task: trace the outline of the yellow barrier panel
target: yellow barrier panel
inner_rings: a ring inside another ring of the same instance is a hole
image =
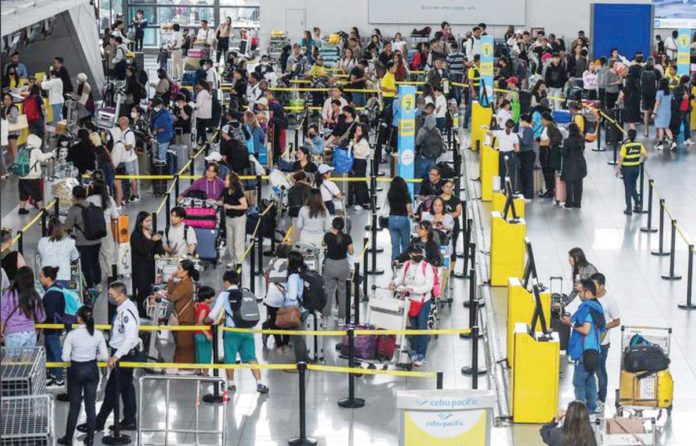
[[[493,192],[492,201],[492,211],[502,213],[507,200],[507,195],[501,192]],[[523,195],[519,194],[514,196],[513,200],[516,212],[519,218],[525,218],[525,200]]]
[[[480,159],[480,174],[481,196],[481,200],[484,202],[491,202],[493,195],[493,179],[499,175],[499,152],[489,145],[482,144]]]
[[[478,101],[472,101],[471,128],[471,150],[476,151],[479,149],[482,144],[485,133],[488,129],[492,118],[492,107],[482,107]]]
[[[525,246],[524,239],[526,235],[526,224],[523,218],[519,222],[513,223],[508,221],[503,218],[502,214],[495,212],[491,212],[490,270],[490,285],[496,287],[502,287],[507,286],[509,277],[523,277],[525,254]]]
[[[396,370],[390,370],[370,369],[347,367],[332,366],[309,364],[307,366],[308,371],[309,370],[338,373],[358,374],[365,375],[382,375],[403,377],[437,378],[437,372],[415,372]]]
[[[529,323],[532,319],[536,306],[536,301],[533,294],[524,288],[519,278],[511,277],[508,280],[507,331],[507,362],[511,369],[515,361],[514,340],[514,335],[516,324],[521,323]],[[547,324],[550,324],[551,312],[551,297],[549,292],[540,292],[540,297],[545,318]],[[541,322],[539,319],[535,327],[535,331],[541,331]]]
[[[220,327],[220,330],[227,332],[246,333],[250,333],[276,335],[301,336],[342,336],[346,334],[346,330],[323,330],[319,331],[307,330],[294,330],[272,329],[247,329],[227,327]]]

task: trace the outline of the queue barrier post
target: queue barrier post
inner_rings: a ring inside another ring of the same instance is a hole
[[[18,243],[17,241],[18,247],[18,252],[23,255],[24,255],[24,251],[23,250],[24,246],[23,245],[24,231],[22,230],[21,229],[18,233]]]
[[[360,265],[357,261],[354,264],[353,284],[354,288],[353,303],[355,309],[353,321],[354,325],[359,325],[360,305]],[[350,307],[349,302],[347,305],[346,322],[348,322],[350,318]],[[366,287],[367,283],[366,277],[363,277],[364,286]],[[367,294],[365,292],[365,297]]]
[[[647,224],[645,227],[641,227],[639,231],[646,233],[652,233],[657,232],[657,229],[652,227],[653,202],[653,198],[654,180],[650,179],[648,181],[648,197],[647,220]],[[642,204],[642,193],[641,196],[641,206]]]
[[[471,359],[470,366],[465,366],[461,368],[461,373],[472,377],[472,389],[478,389],[478,375],[487,373],[486,369],[479,366],[478,359],[479,361],[479,339],[482,335],[479,327],[477,314],[479,310],[478,301],[474,300],[472,309],[473,309],[475,323],[471,328]]]
[[[463,258],[462,265],[462,271],[459,273],[456,272],[452,274],[456,278],[465,279],[471,277],[467,273],[469,260],[472,255],[470,252],[471,248],[471,241],[470,243],[471,236],[472,220],[468,219],[465,228],[464,233],[463,248],[463,252],[461,256]]]
[[[346,291],[345,292],[346,297],[345,298],[345,319],[346,323],[350,323],[351,317],[352,292],[352,281],[349,277],[345,282]]]
[[[220,389],[218,385],[213,385],[213,394],[207,394],[202,397],[203,401],[210,404],[218,403],[222,403],[226,401],[226,392],[222,394],[220,393]],[[219,332],[218,325],[214,324],[212,327],[212,336],[213,334],[212,347],[213,351],[212,354],[213,364],[219,364]],[[213,368],[213,376],[217,378],[219,376],[219,372],[218,368]]]
[[[693,243],[688,246],[687,286],[687,294],[686,301],[677,305],[679,308],[689,310],[696,309],[696,305],[692,305],[693,277],[693,273],[694,253],[695,247]]]
[[[368,298],[368,256],[367,249],[363,249],[362,267],[363,269],[363,298],[366,299]],[[363,239],[363,246],[366,247],[368,243],[369,239],[366,234]]]
[[[602,119],[601,112],[597,123],[597,132],[596,143],[596,147],[592,149],[592,151],[597,152],[605,152],[607,148],[603,148],[601,144],[601,137]]]
[[[436,388],[439,390],[443,389],[443,373],[442,371],[438,371],[437,373],[436,380]]]
[[[639,197],[638,208],[641,210],[637,213],[645,213],[648,211],[644,209],[644,203],[645,181],[645,173],[644,164],[642,163],[640,164],[639,179]]]
[[[377,268],[377,253],[383,251],[383,249],[377,247],[377,215],[375,211],[372,212],[371,235],[371,246],[368,250],[371,254],[371,262],[372,260],[371,270],[368,271],[368,274],[373,275],[380,275],[384,273],[384,270]]]
[[[256,195],[257,193],[256,201],[256,205],[260,207],[260,205],[262,197],[262,177],[260,174],[256,174]]]
[[[175,197],[179,197],[180,193],[180,180],[179,173],[177,173],[175,174],[174,185],[175,183],[174,189],[175,193]]]
[[[464,307],[469,309],[469,329],[472,329],[476,323],[477,311],[480,306],[480,302],[476,295],[476,283],[475,270],[473,266],[472,266],[469,272],[469,299],[464,302]],[[460,338],[464,339],[468,339],[472,337],[474,333],[470,332],[460,334]]]
[[[288,446],[313,446],[317,444],[317,440],[306,435],[306,396],[305,377],[307,365],[304,361],[297,364],[299,383],[299,437],[292,438],[288,442]]]
[[[190,164],[189,165],[189,175],[190,175],[189,179],[190,185],[192,185],[194,181],[194,177],[195,167],[195,159],[196,158],[192,159]]]
[[[113,430],[111,434],[104,436],[101,440],[103,444],[110,445],[121,445],[130,444],[131,440],[129,436],[121,434],[120,429],[120,399],[121,391],[119,366],[117,361],[111,373],[114,373],[114,394],[115,394],[113,406],[114,421]]]
[[[355,377],[353,373],[348,373],[349,383],[349,393],[348,398],[345,398],[338,401],[339,407],[354,409],[363,407],[365,404],[365,400],[360,398],[355,398]],[[354,339],[355,335],[353,326],[347,329],[348,343],[348,367],[354,367]]]
[[[470,273],[468,278],[470,279],[470,287],[472,286],[472,281],[475,286],[475,277],[471,275],[475,270],[475,265],[476,243],[469,243],[469,258],[470,264],[469,269]],[[485,302],[480,296],[476,299],[478,307],[482,307],[485,306]],[[464,308],[469,308],[471,304],[470,300],[467,300],[463,302]],[[474,288],[470,288],[470,299],[471,297],[476,295]]]
[[[263,271],[263,258],[264,254],[263,249],[263,235],[259,234],[258,236],[257,234],[257,247],[256,245],[257,253],[256,259],[257,263],[257,268],[259,272]]]
[[[671,230],[669,260],[669,274],[661,276],[663,280],[668,280],[672,281],[681,280],[682,277],[680,275],[676,275],[674,269],[675,269],[676,243],[676,230],[677,222],[675,219],[671,219]]]
[[[168,228],[170,225],[170,220],[171,200],[171,191],[169,191],[166,196],[165,203],[165,228]]]
[[[255,250],[255,244],[257,239],[254,237],[252,237],[251,242],[251,247],[249,251],[250,259],[249,289],[252,293],[255,293],[256,273]]]
[[[55,199],[54,216],[54,217],[58,218],[59,216],[60,202],[60,198],[56,197]]]
[[[152,227],[153,233],[156,233],[158,228],[157,221],[157,216],[158,218],[157,212],[152,212],[151,216],[152,220]]]
[[[658,250],[651,251],[651,254],[657,256],[665,256],[671,254],[664,250],[664,228],[665,206],[665,200],[660,198],[659,203],[660,210],[659,219],[659,241]]]
[[[41,210],[41,229],[42,237],[45,237],[47,234],[47,216],[48,212],[45,208]]]
[[[617,140],[612,142],[612,151],[613,153],[612,160],[606,163],[612,166],[616,166],[618,163],[618,149],[619,141]]]
[[[464,258],[468,255],[466,242],[467,244],[467,231],[469,227],[468,214],[466,203],[463,199],[461,202],[462,208],[462,226],[461,231],[465,237],[463,241],[464,244],[462,252],[456,254],[457,258]],[[466,271],[466,267],[463,272],[465,275]],[[455,249],[456,251],[456,244]]]

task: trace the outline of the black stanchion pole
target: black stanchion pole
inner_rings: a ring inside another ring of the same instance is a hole
[[[384,270],[377,268],[377,253],[383,251],[383,248],[378,248],[376,243],[377,237],[377,232],[376,228],[377,224],[377,215],[374,211],[372,214],[371,243],[371,247],[367,250],[371,253],[371,259],[372,263],[371,268],[368,272],[368,274],[373,275],[380,275],[384,273]]]
[[[476,311],[478,307],[474,308],[477,302],[476,289],[475,271],[472,267],[469,274],[470,279],[469,284],[469,298],[464,306],[469,309],[469,329],[471,330],[476,323]],[[459,338],[466,339],[470,339],[473,333],[462,333]]]
[[[345,322],[348,324],[351,320],[351,315],[352,293],[352,282],[350,278],[346,279],[345,286],[346,286],[345,311]]]
[[[357,261],[354,264],[354,278],[353,282],[354,288],[353,304],[355,308],[354,312],[353,322],[355,325],[359,325],[359,317],[360,295],[360,265]],[[348,306],[348,311],[346,315],[346,322],[350,321],[349,320],[350,312],[350,306]],[[363,277],[364,286],[366,287],[367,282],[366,277]],[[367,296],[367,293],[364,294]]]
[[[462,225],[461,232],[466,236],[466,232],[470,226],[468,220],[468,213],[466,203],[466,201],[461,201],[462,207],[462,213],[461,217],[462,221]],[[464,245],[462,252],[456,254],[458,258],[464,258],[468,253]],[[463,243],[467,243],[466,237]],[[466,268],[464,272],[465,274]],[[456,251],[456,246],[455,249]]]
[[[375,172],[373,171],[370,177],[370,186],[369,190],[370,196],[370,209],[375,216],[380,207],[377,204],[377,198],[376,193],[378,189],[377,186],[377,178]],[[365,230],[372,230],[373,225],[374,221],[369,224],[365,225]],[[377,226],[376,230],[380,232],[383,228]]]
[[[152,212],[151,216],[152,220],[152,232],[156,234],[158,226],[157,222],[157,218],[158,216],[156,212]]]
[[[475,265],[476,243],[470,243],[469,248],[469,259],[470,263],[469,267],[470,293],[470,299],[463,302],[464,307],[469,308],[471,304],[470,301],[472,294],[476,299],[479,307],[484,307],[485,303],[480,297],[476,298],[475,288],[471,288],[471,282],[474,282],[475,286],[475,277],[471,274],[475,272]]]
[[[179,197],[180,193],[180,182],[179,173],[177,173],[174,180],[175,182],[175,190],[174,188],[175,193],[175,197]]]
[[[117,280],[118,273],[116,264],[111,264],[111,277],[108,278],[109,285]],[[108,320],[112,321],[116,314],[117,306],[109,302],[108,303]]]
[[[170,225],[170,220],[171,200],[171,193],[172,192],[168,193],[166,197],[165,208],[165,228],[168,228]]]
[[[442,371],[438,371],[436,377],[436,388],[439,390],[443,389],[443,373]]]
[[[191,162],[189,166],[189,174],[190,176],[189,181],[191,185],[194,181],[193,176],[194,176],[195,168],[195,158],[192,158]]]
[[[614,166],[618,164],[617,158],[618,148],[618,141],[613,141],[612,144],[612,148],[613,154],[612,161],[608,161],[607,164]],[[618,134],[617,137],[618,139]]]
[[[680,275],[676,275],[674,270],[675,268],[676,246],[676,231],[677,221],[671,218],[671,232],[670,249],[669,256],[670,254],[669,265],[669,275],[661,275],[662,279],[672,281],[681,280],[682,277]]]
[[[367,300],[368,298],[368,254],[367,249],[364,249],[363,252],[362,264],[363,272],[363,299]],[[364,245],[362,246],[367,246],[369,238],[365,236],[363,239]]]
[[[692,292],[693,274],[694,252],[695,247],[691,243],[688,248],[687,287],[687,294],[686,301],[677,305],[682,309],[688,309],[686,310],[696,309],[696,305],[692,305]]]
[[[47,216],[48,212],[45,208],[41,210],[41,227],[42,237],[45,237],[47,234]]]
[[[664,243],[664,227],[665,205],[665,200],[660,198],[659,203],[660,210],[659,219],[659,250],[653,250],[650,254],[657,256],[665,256],[671,253],[664,251],[663,247]]]
[[[56,200],[54,210],[54,215],[57,219],[59,216],[60,202],[60,198],[57,197]]]
[[[648,221],[647,222],[647,226],[640,228],[640,232],[651,233],[657,232],[657,229],[653,228],[652,225],[653,201],[653,193],[654,183],[651,178],[648,182],[648,202],[647,217]]]
[[[261,175],[257,175],[256,178],[256,187],[257,191],[256,206],[260,205],[262,197],[262,179]]]
[[[257,263],[257,268],[259,272],[263,271],[263,258],[264,254],[263,249],[263,235],[258,235],[257,238],[257,255],[256,259]]]
[[[212,352],[213,364],[219,364],[219,345],[218,338],[219,334],[218,329],[218,325],[212,325],[212,333],[213,337],[212,342]],[[221,395],[219,386],[217,382],[213,386],[213,394],[207,394],[202,397],[202,400],[207,403],[221,403],[225,401],[224,395]],[[216,367],[213,370],[213,376],[217,378],[219,375],[219,371]]]
[[[462,271],[459,273],[453,273],[453,276],[460,279],[469,278],[466,272],[468,271],[468,265],[470,257],[472,257],[471,250],[471,245],[470,241],[472,224],[471,219],[469,219],[466,225],[464,232],[462,263]]]
[[[363,407],[365,404],[365,400],[360,398],[355,398],[355,378],[353,373],[349,373],[349,394],[348,398],[345,398],[338,401],[340,407],[353,409]],[[349,327],[347,331],[348,339],[348,353],[349,367],[353,367],[355,363],[354,358],[354,327]]]
[[[131,441],[129,436],[121,434],[120,429],[120,394],[121,396],[120,387],[120,375],[118,362],[116,364],[110,373],[114,373],[114,404],[113,408],[114,418],[113,432],[105,436],[101,440],[103,444],[110,445],[122,445],[129,444]]]
[[[251,255],[249,260],[250,266],[249,289],[252,293],[255,293],[256,271],[255,252],[255,248],[256,238],[252,238],[251,242],[252,244],[249,254]]]
[[[23,241],[24,233],[21,229],[18,233],[18,252],[23,255],[24,254],[23,249]]]
[[[480,329],[478,323],[478,318],[477,314],[479,310],[478,301],[473,301],[474,316],[475,323],[471,328],[471,361],[470,366],[466,366],[462,367],[461,372],[462,374],[472,376],[472,389],[478,389],[478,375],[484,374],[488,371],[484,368],[478,366],[478,360],[479,354],[478,350],[479,339],[481,336]]]
[[[601,123],[602,125],[601,114],[600,117],[597,123],[597,130],[596,147],[591,150],[597,152],[603,152],[607,150],[601,146]]]
[[[645,213],[648,211],[644,209],[644,198],[645,186],[644,175],[645,177],[644,170],[644,165],[642,162],[640,165],[639,188],[639,201],[638,206],[640,210],[640,213]]]
[[[299,427],[300,432],[299,436],[289,440],[288,443],[289,446],[313,446],[317,444],[317,440],[306,435],[306,401],[305,372],[308,365],[304,362],[299,362],[297,366],[299,378],[299,416],[300,414]]]

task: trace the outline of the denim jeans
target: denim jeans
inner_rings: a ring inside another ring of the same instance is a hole
[[[427,329],[427,326],[430,310],[432,303],[432,299],[430,299],[424,303],[419,313],[416,317],[409,317],[410,321],[410,329]],[[413,352],[425,358],[429,341],[429,336],[421,335],[411,336],[410,342]]]
[[[68,370],[68,393],[70,404],[66,426],[65,437],[72,439],[79,416],[83,392],[84,394],[84,402],[88,428],[87,437],[92,438],[96,425],[96,401],[97,389],[99,381],[99,372],[95,361],[87,362],[72,362]]]
[[[167,158],[167,153],[169,146],[170,142],[158,142],[157,147],[156,159],[161,162],[166,162]]]
[[[576,400],[584,402],[586,405],[590,414],[595,412],[597,404],[597,385],[594,371],[591,373],[586,370],[581,360],[577,362],[576,360],[573,378],[573,382],[575,397]]]
[[[469,92],[467,96],[467,100],[464,119],[463,128],[467,129],[470,123],[472,114],[472,97],[473,95]]]
[[[60,339],[60,333],[46,333],[45,338],[46,358],[47,362],[62,362],[62,351]],[[62,381],[63,379],[63,367],[57,367],[49,370],[49,374],[53,375],[57,380]]]
[[[691,127],[690,129],[691,113],[693,112],[682,112],[682,116],[683,134],[684,140],[689,139],[691,136]]]
[[[391,252],[391,258],[392,262],[398,258],[402,253],[407,251],[410,241],[410,236],[411,224],[408,216],[390,215],[388,221],[388,227],[391,239],[391,243],[392,247]]]
[[[64,103],[59,103],[61,104],[52,104],[51,106],[53,113],[53,119],[52,123],[55,127],[59,121],[63,119],[62,114]]]
[[[86,284],[88,288],[95,288],[101,281],[102,274],[99,262],[99,254],[101,246],[101,242],[93,245],[77,246],[77,249],[80,254],[81,265]]]
[[[606,401],[608,380],[607,373],[606,365],[610,344],[605,345],[601,345],[599,368],[597,371],[598,393],[598,400],[604,402]]]
[[[640,172],[640,166],[630,166],[622,169],[622,173],[625,192],[625,197],[626,209],[629,210],[631,209],[632,198],[636,208],[639,204],[639,195],[636,188]]]
[[[356,107],[362,107],[366,104],[365,93],[359,92],[353,92],[352,95],[352,101]]]
[[[35,348],[37,337],[35,330],[26,331],[13,333],[5,335],[5,346],[10,354],[20,355],[23,349]]]

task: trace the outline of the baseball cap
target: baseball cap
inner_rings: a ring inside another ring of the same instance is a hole
[[[318,172],[321,176],[322,175],[328,172],[335,170],[335,168],[331,166],[325,164],[321,164],[318,168]]]
[[[213,152],[206,156],[205,159],[206,161],[213,162],[220,162],[222,159],[222,157],[220,153],[218,152]]]

